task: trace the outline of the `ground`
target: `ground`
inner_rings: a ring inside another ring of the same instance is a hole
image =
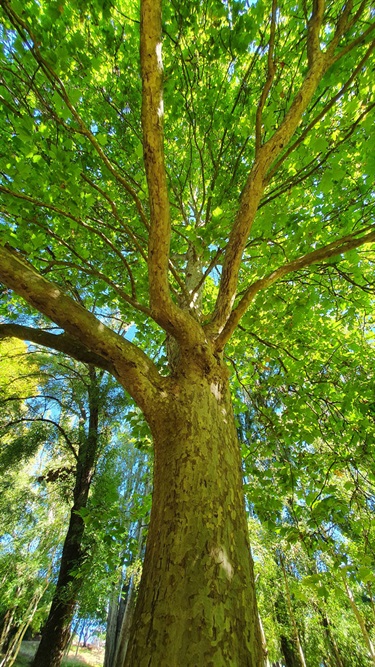
[[[62,667],[82,667],[86,666],[95,667],[102,667],[104,658],[104,649],[94,648],[93,649],[79,647],[77,657],[76,654],[76,646],[73,646],[72,650],[69,652],[69,656],[63,660]],[[38,643],[28,641],[22,643],[21,649],[18,657],[13,667],[28,667],[31,659],[34,656]]]

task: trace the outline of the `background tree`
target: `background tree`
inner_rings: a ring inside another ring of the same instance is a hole
[[[67,503],[57,501],[55,494],[46,493],[35,481],[35,468],[39,463],[33,456],[30,462],[22,471],[17,467],[7,472],[6,483],[1,483],[1,511],[0,572],[1,589],[0,602],[0,624],[1,630],[0,653],[0,664],[7,667],[12,665],[17,656],[20,644],[30,626],[33,632],[38,632],[45,619],[51,600],[54,584],[54,572],[58,562],[59,552],[67,515]]]
[[[85,515],[92,482],[100,456],[105,452],[108,458],[109,443],[118,439],[118,412],[124,410],[123,394],[108,375],[103,379],[103,371],[97,372],[91,367],[67,360],[60,355],[26,354],[26,348],[16,356],[14,352],[4,356],[1,363],[7,367],[3,377],[7,390],[2,400],[3,406],[12,406],[12,418],[3,413],[4,440],[0,449],[0,460],[17,471],[22,463],[33,455],[44,461],[42,473],[34,477],[34,483],[59,488],[65,506],[70,501],[72,507],[58,565],[59,572],[50,611],[42,632],[42,640],[34,661],[38,664],[42,653],[46,653],[51,664],[59,664],[70,632],[70,625],[85,575],[84,563],[87,577],[93,570],[92,553],[95,549],[95,541],[102,539],[100,532],[95,536],[92,530],[90,547],[85,536]],[[118,492],[115,487],[110,498],[107,493],[108,508],[105,512],[113,511]],[[28,541],[24,531],[20,530],[20,541],[27,550]],[[34,388],[30,391],[30,371],[34,373]],[[30,580],[37,579],[36,570],[29,569]],[[108,536],[108,531],[103,537],[111,541],[116,535]],[[117,447],[117,457],[120,457],[121,448]],[[15,356],[19,364],[11,364]],[[35,425],[39,437],[34,436]],[[5,638],[9,634],[4,626]],[[45,511],[43,502],[40,512]],[[27,599],[27,590],[22,595]]]
[[[54,572],[58,559],[58,554],[67,513],[66,498],[49,492],[48,488],[37,483],[36,471],[43,466],[39,450],[44,447],[46,456],[51,440],[48,425],[36,419],[38,411],[37,405],[31,407],[29,399],[37,394],[40,380],[40,368],[35,355],[28,354],[25,344],[18,342],[12,345],[2,342],[0,364],[0,402],[1,408],[0,431],[1,435],[0,456],[0,513],[1,517],[0,562],[1,582],[0,609],[1,636],[0,641],[1,665],[9,666],[14,663],[23,637],[30,626],[37,632],[44,620],[44,612],[51,600]]]
[[[237,326],[248,327],[266,303],[263,328],[272,329],[279,315],[281,279],[289,281],[280,298],[292,306],[307,266],[318,279],[320,293],[327,294],[326,315],[333,307],[327,291],[332,273],[321,271],[321,264],[351,251],[350,266],[360,276],[350,283],[367,286],[372,267],[365,252],[375,236],[370,220],[373,205],[371,141],[374,104],[370,91],[374,24],[369,2],[314,2],[299,9],[287,3],[204,2],[189,0],[162,8],[160,1],[142,0],[140,24],[132,2],[41,3],[1,0],[4,19],[2,65],[4,73],[2,101],[6,118],[1,130],[3,212],[0,277],[6,288],[23,297],[31,307],[28,321],[17,321],[17,300],[6,292],[11,318],[2,327],[2,335],[15,336],[57,349],[113,373],[140,407],[152,431],[155,450],[153,503],[144,568],[126,664],[218,664],[259,665],[263,659],[244,509],[239,450],[223,351],[231,338],[236,356],[253,340],[251,336],[235,346]],[[132,342],[113,328],[113,317],[136,326]],[[58,325],[55,333],[48,331],[38,312]],[[285,335],[285,320],[277,329],[280,341]],[[162,38],[165,70],[162,74]],[[136,54],[140,35],[140,60]]]

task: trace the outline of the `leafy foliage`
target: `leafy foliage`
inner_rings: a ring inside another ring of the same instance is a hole
[[[59,2],[4,0],[0,58],[2,69],[0,102],[5,120],[0,129],[1,257],[0,277],[4,283],[0,335],[32,340],[113,373],[138,405],[126,414],[145,451],[164,399],[172,410],[182,379],[200,369],[200,382],[226,363],[230,371],[256,555],[267,576],[260,577],[259,600],[273,661],[300,643],[313,666],[338,651],[350,666],[368,664],[355,647],[365,644],[373,608],[374,398],[373,388],[374,190],[373,10],[368,2],[301,3],[236,0],[185,0],[162,5],[143,0],[141,25],[136,5],[128,0],[94,0]],[[12,379],[5,374],[0,464],[13,466],[33,456],[43,441],[55,453],[48,475],[58,475],[64,456],[69,466],[83,432],[84,389],[73,397],[56,369],[50,376],[44,368],[44,381],[34,380],[57,404],[13,400]],[[131,538],[131,521],[123,506],[114,452],[103,458],[89,508],[82,514],[92,541],[88,543],[104,582],[120,551],[116,539]],[[112,408],[103,411],[102,450],[112,437],[120,451],[125,431],[119,426],[120,394],[106,375],[101,390],[110,394]],[[37,420],[48,412],[58,419],[58,429]],[[14,386],[21,397],[25,385],[18,378]],[[135,495],[130,493],[135,514],[141,514]],[[161,40],[164,72],[161,77]]]

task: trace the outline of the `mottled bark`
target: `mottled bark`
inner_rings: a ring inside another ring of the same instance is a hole
[[[253,571],[248,538],[242,486],[240,451],[229,395],[226,372],[222,369],[206,377],[204,371],[188,371],[186,365],[182,376],[177,380],[165,401],[165,408],[154,417],[153,430],[155,450],[153,503],[143,573],[125,665],[129,667],[179,667],[215,666],[258,667],[264,663],[254,591]]]

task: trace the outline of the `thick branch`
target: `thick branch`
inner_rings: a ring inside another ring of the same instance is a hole
[[[78,340],[66,333],[60,334],[53,334],[48,331],[44,330],[12,323],[0,324],[0,339],[15,338],[26,341],[61,352],[78,361],[88,364],[92,364],[109,372],[114,374],[114,368],[110,361],[91,351]]]
[[[150,411],[149,403],[158,398],[159,392],[164,385],[164,381],[151,361],[144,353],[131,343],[108,328],[93,315],[63,292],[62,287],[47,280],[34,270],[30,264],[9,246],[0,246],[0,279],[8,288],[12,289],[40,312],[50,319],[90,351],[102,358],[113,368],[113,372],[141,408]]]
[[[267,276],[257,280],[247,288],[236,308],[232,311],[231,315],[225,327],[217,339],[216,345],[218,350],[222,350],[224,346],[231,336],[238,324],[240,320],[259,291],[264,290],[279,280],[287,274],[294,272],[337,255],[345,253],[353,249],[375,241],[375,226],[371,226],[352,234],[341,238],[327,245],[317,249],[281,266]]]
[[[144,159],[149,192],[150,212],[149,257],[148,261],[149,269],[150,304],[153,317],[167,332],[171,334],[183,344],[194,346],[204,343],[205,339],[202,328],[189,314],[183,311],[172,301],[168,279],[171,228],[170,209],[164,153],[162,64],[161,49],[162,45],[161,28],[161,0],[141,0],[141,35],[140,48],[142,83],[142,120]]]
[[[313,0],[313,11],[308,24],[307,51],[308,61],[310,68],[313,64],[315,59],[320,52],[320,44],[319,35],[323,19],[325,4],[324,0]]]
[[[271,24],[267,63],[268,70],[266,82],[262,91],[256,114],[256,137],[255,141],[257,154],[259,150],[262,142],[262,134],[261,130],[262,126],[262,115],[265,103],[271,88],[275,73],[274,53],[275,39],[276,22],[277,0],[273,0],[272,5]]]
[[[141,44],[142,98],[142,123],[145,167],[148,182],[151,218],[149,249],[150,298],[151,308],[158,310],[162,308],[169,311],[171,299],[168,282],[168,268],[171,228],[169,203],[164,154],[163,117],[162,65],[161,52],[162,45],[161,28],[161,0],[144,0],[141,4]]]
[[[347,91],[350,86],[361,71],[365,63],[368,59],[375,48],[375,41],[369,45],[369,46],[366,52],[346,82],[340,89],[314,118],[310,122],[298,137],[288,148],[272,167],[267,176],[269,182],[276,173],[281,165],[286,159],[303,141],[311,130],[329,111],[340,99]]]
[[[310,69],[283,122],[273,136],[260,148],[242,194],[239,208],[229,239],[224,259],[222,275],[218,296],[212,320],[207,330],[213,334],[222,330],[230,314],[236,293],[239,271],[243,253],[266,183],[266,173],[268,169],[292,137],[324,73],[329,66],[326,60],[320,53],[315,62]]]
[[[308,31],[309,70],[283,121],[273,135],[259,150],[242,194],[239,207],[226,249],[218,295],[212,319],[206,328],[207,332],[214,337],[222,331],[231,317],[231,311],[235,299],[242,256],[267,180],[267,171],[290,141],[302,118],[324,74],[335,61],[335,56],[330,49],[324,54],[319,47],[319,36],[324,8],[322,0],[316,0],[312,17],[309,22]],[[367,30],[361,37],[354,41],[359,44],[367,33]],[[345,9],[345,16],[349,12]],[[341,23],[338,32],[342,28]]]

